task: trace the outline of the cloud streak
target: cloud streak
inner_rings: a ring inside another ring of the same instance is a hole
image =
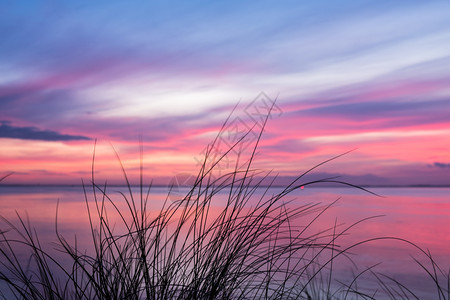
[[[49,130],[41,130],[35,127],[19,127],[10,125],[10,122],[6,121],[0,121],[0,138],[8,138],[28,140],[54,141],[72,141],[87,140],[91,140],[91,138],[84,136],[62,134],[58,132]]]

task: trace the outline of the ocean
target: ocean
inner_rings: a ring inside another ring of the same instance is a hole
[[[364,289],[376,293],[381,289],[373,274],[389,277],[403,283],[417,294],[425,298],[433,298],[436,293],[436,286],[419,262],[432,269],[429,259],[416,246],[431,254],[433,259],[443,270],[448,271],[450,266],[450,188],[370,188],[378,196],[353,188],[331,188],[305,187],[286,196],[283,200],[294,207],[309,204],[319,204],[320,209],[313,213],[297,218],[294,222],[301,227],[310,224],[308,233],[321,232],[327,228],[333,237],[343,232],[334,242],[338,249],[350,248],[343,256],[333,262],[333,281],[336,286],[343,281],[349,282],[359,273],[364,273],[358,279],[358,289]],[[86,203],[90,205],[91,213],[95,213],[92,188],[88,187],[85,195],[82,187],[50,186],[0,186],[0,215],[18,226],[18,214],[36,230],[42,244],[48,245],[49,249],[55,248],[55,225],[68,241],[75,241],[75,235],[79,249],[87,248],[88,252],[92,245]],[[168,187],[151,187],[147,210],[150,217],[157,215],[164,202],[176,201],[186,190],[181,190],[168,197]],[[123,200],[121,192],[126,195],[130,192],[125,187],[107,187],[111,199],[126,218],[128,207]],[[224,191],[219,193],[211,204],[213,209],[220,211],[227,199],[227,193]],[[261,187],[257,189],[254,196],[256,200],[264,194],[269,195],[280,191],[282,189],[272,187],[267,191]],[[140,189],[134,186],[131,191],[137,201],[140,196]],[[120,219],[111,212],[110,218],[116,218],[117,230],[121,231]],[[0,230],[6,232],[9,226],[2,220]],[[252,206],[256,203],[250,202],[246,205]],[[353,247],[361,241],[368,241]],[[330,208],[322,209],[331,204]]]

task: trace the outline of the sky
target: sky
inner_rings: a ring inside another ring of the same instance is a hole
[[[240,151],[251,153],[268,108],[273,106],[258,146],[254,167],[284,177],[295,176],[328,159],[346,152],[351,152],[316,169],[317,176],[341,176],[345,181],[367,185],[450,185],[450,1],[245,1],[8,1],[0,0],[0,178],[11,173],[1,184],[75,184],[90,180],[93,161],[95,178],[117,184],[125,182],[118,157],[132,180],[137,180],[142,160],[146,180],[164,184],[183,174],[195,174],[204,160],[205,148],[219,135],[213,154],[219,158],[243,132],[248,132]],[[226,173],[237,161],[237,148],[233,148],[216,168],[218,173]]]

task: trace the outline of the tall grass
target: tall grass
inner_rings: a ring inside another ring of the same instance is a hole
[[[263,130],[262,128],[249,155],[238,155],[233,170],[218,177],[212,175],[221,160],[244,141],[245,135],[211,164],[207,163],[214,154],[216,138],[208,148],[204,161],[192,185],[185,195],[175,202],[170,192],[156,215],[150,214],[149,204],[152,186],[143,184],[142,156],[139,192],[134,194],[125,169],[120,162],[128,192],[120,192],[127,209],[123,211],[112,198],[107,185],[98,183],[94,177],[95,150],[92,162],[91,182],[83,184],[90,227],[91,249],[80,249],[76,239],[72,243],[65,238],[58,227],[58,213],[55,222],[56,244],[53,250],[42,244],[36,231],[27,219],[17,214],[18,223],[2,218],[5,228],[0,230],[0,280],[7,289],[1,291],[2,298],[31,299],[378,299],[383,297],[393,299],[419,299],[414,291],[394,278],[377,273],[374,266],[364,268],[349,282],[333,278],[333,266],[341,258],[352,264],[350,252],[360,245],[381,239],[403,241],[419,249],[427,259],[427,263],[416,260],[436,285],[436,299],[449,299],[449,274],[440,269],[430,254],[411,242],[392,237],[368,239],[346,247],[338,247],[340,239],[359,224],[373,219],[368,218],[345,227],[336,225],[317,231],[311,227],[334,203],[326,206],[315,203],[295,205],[289,201],[289,195],[303,186],[324,182],[330,182],[370,191],[333,178],[304,182],[305,175],[328,161],[321,163],[306,171],[277,193],[272,192],[270,174],[251,168]],[[372,273],[379,290],[370,293],[358,288],[358,279]],[[227,195],[225,203],[220,206],[214,205],[219,193]],[[119,217],[120,227],[111,220],[113,213]],[[19,249],[28,251],[28,257],[19,254]],[[255,191],[264,189],[262,195]]]

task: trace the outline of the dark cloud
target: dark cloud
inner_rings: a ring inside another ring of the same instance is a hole
[[[438,162],[434,162],[434,166],[440,168],[450,168],[450,163],[444,163]]]
[[[90,140],[90,138],[83,136],[81,136],[62,134],[55,131],[45,130],[41,130],[35,127],[18,127],[10,125],[11,123],[8,121],[0,121],[0,138],[11,138],[29,140],[57,141],[62,141],[85,140]]]

